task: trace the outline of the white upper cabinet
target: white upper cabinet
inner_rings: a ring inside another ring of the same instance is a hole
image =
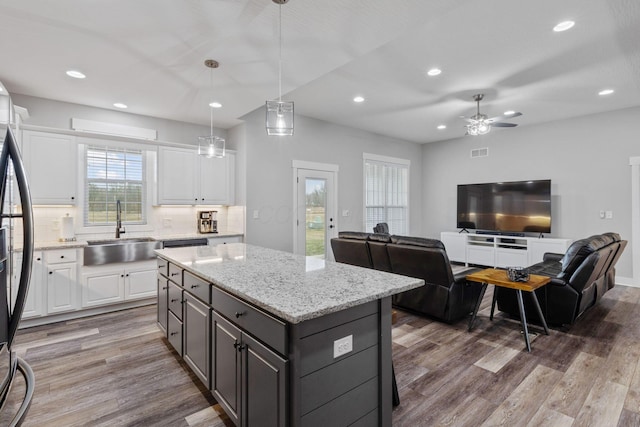
[[[158,204],[187,205],[229,205],[234,203],[234,192],[235,154],[227,152],[225,158],[206,158],[198,155],[195,150],[169,147],[159,147],[158,158]]]
[[[77,146],[75,136],[24,130],[23,135],[23,155],[30,185],[32,204],[76,205],[77,197]]]
[[[196,179],[197,175],[195,158],[196,154],[193,150],[169,147],[159,147],[158,156],[158,204],[197,204],[196,185]]]

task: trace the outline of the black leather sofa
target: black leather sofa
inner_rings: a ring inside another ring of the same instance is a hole
[[[424,315],[431,316],[449,323],[466,316],[472,312],[480,291],[480,286],[466,282],[465,275],[480,269],[469,269],[454,275],[443,243],[439,240],[374,233],[350,232],[340,232],[338,238],[331,239],[331,244],[336,261],[422,279],[426,282],[424,286],[394,296],[392,301],[394,306]]]
[[[536,291],[537,297],[548,324],[572,324],[588,309],[596,304],[608,290],[615,286],[615,265],[627,244],[617,233],[607,233],[578,240],[572,243],[565,254],[545,253],[543,261],[529,267],[529,273],[552,277],[551,283]],[[515,291],[496,286],[498,309],[515,317],[519,316],[518,306]],[[525,309],[528,318],[535,322],[538,317],[532,304],[525,300]]]

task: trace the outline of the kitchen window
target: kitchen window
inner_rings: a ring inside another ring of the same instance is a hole
[[[364,153],[363,157],[364,163],[365,211],[364,220],[365,231],[372,232],[376,224],[384,222],[388,224],[390,233],[392,234],[407,235],[409,228],[408,214],[409,210],[408,202],[409,198],[409,171],[410,161],[406,160]]]
[[[95,146],[86,146],[86,175],[84,221],[85,226],[116,225],[116,207],[118,199],[121,204],[122,222],[126,224],[145,224],[146,220],[145,203],[144,205],[146,191],[144,178],[145,174],[145,157],[142,150],[122,148]]]

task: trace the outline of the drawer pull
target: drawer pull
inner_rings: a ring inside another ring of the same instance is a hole
[[[235,312],[235,316],[236,318],[240,318],[242,316],[246,314],[246,312]]]
[[[176,302],[180,299],[174,298],[176,299],[171,299],[171,302]]]
[[[245,346],[247,345],[243,345],[237,342],[236,341],[233,345],[238,351],[239,352],[240,352],[247,347]]]
[[[167,287],[162,287],[162,290],[166,290],[169,288]]]
[[[161,269],[159,268],[164,268],[167,266],[165,265],[159,265],[158,268]]]
[[[197,284],[193,284],[195,285],[191,285],[191,289],[197,288],[201,285]]]
[[[173,336],[177,335],[179,333],[177,332],[171,332],[170,335]]]
[[[176,273],[171,273],[172,278],[174,276],[176,276],[180,274],[179,272],[178,272],[174,272]]]
[[[64,259],[64,255],[61,255],[60,258],[63,259]]]

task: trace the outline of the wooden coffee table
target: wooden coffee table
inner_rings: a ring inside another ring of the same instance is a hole
[[[471,331],[486,289],[489,284],[496,286],[508,288],[516,290],[522,327],[527,350],[531,352],[531,346],[528,332],[528,328],[523,301],[522,290],[529,293],[543,326],[546,335],[549,335],[548,327],[534,291],[552,281],[549,277],[530,274],[528,282],[516,282],[509,280],[506,270],[502,270],[491,268],[467,275],[466,278],[469,281],[477,282],[482,284],[482,288],[467,329]],[[494,291],[490,315],[490,321],[493,317],[496,301],[497,292]]]

